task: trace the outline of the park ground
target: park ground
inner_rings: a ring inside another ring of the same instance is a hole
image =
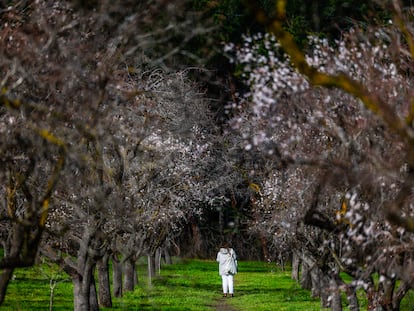
[[[189,260],[175,259],[173,265],[164,265],[159,276],[153,279],[150,286],[148,279],[145,275],[146,267],[144,261],[137,266],[138,270],[139,283],[133,292],[128,292],[121,298],[113,298],[113,308],[104,310],[152,310],[179,311],[183,310],[206,311],[222,310],[231,311],[267,310],[290,311],[304,310],[309,311],[321,310],[319,299],[311,297],[310,292],[300,288],[298,284],[290,278],[290,268],[282,269],[273,263],[239,261],[239,272],[235,278],[235,298],[223,298],[221,291],[221,280],[217,270],[217,262],[210,260]],[[5,302],[1,308],[3,310],[54,310],[60,311],[73,309],[73,299],[72,284],[65,274],[58,271],[52,266],[46,265],[25,269],[17,270],[8,290]],[[414,300],[406,300],[401,310],[409,310]],[[53,309],[49,308],[53,297]]]

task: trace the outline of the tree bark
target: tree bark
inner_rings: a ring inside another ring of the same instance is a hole
[[[266,261],[271,259],[271,258],[268,247],[268,242],[266,238],[263,234],[259,232],[259,239],[263,254],[264,258]]]
[[[302,265],[303,269],[302,272],[302,276],[306,273],[310,276],[311,290],[312,297],[320,297],[322,307],[324,308],[328,307],[329,303],[329,290],[330,280],[316,264],[314,259],[304,254],[302,256]],[[310,281],[307,279],[303,279],[304,283]],[[303,284],[308,286],[310,284]],[[308,287],[305,288],[308,289]]]
[[[113,256],[112,264],[113,268],[113,293],[115,297],[121,297],[123,292],[122,285],[122,264],[114,254]]]
[[[202,242],[200,230],[196,222],[194,217],[191,217],[191,229],[193,240],[193,245],[191,249],[191,255],[196,255],[201,249]],[[222,232],[221,229],[222,226],[220,224],[220,232]],[[222,213],[223,212],[220,212],[220,216]]]
[[[89,295],[89,310],[94,311],[99,311],[99,307],[97,294],[96,287],[95,278],[92,269],[91,274],[90,286]]]
[[[357,297],[355,288],[350,286],[346,286],[346,290],[348,305],[349,311],[358,311],[360,310],[359,306],[359,302]]]
[[[85,297],[82,293],[82,278],[79,274],[75,274],[77,275],[72,276],[73,289],[74,301],[74,310],[77,311],[85,311],[89,309],[89,293],[87,297]]]
[[[168,250],[165,250],[165,262],[167,265],[171,265],[172,263],[172,258]]]
[[[328,308],[330,305],[330,296],[334,294],[334,293],[329,290],[330,288],[330,279],[325,275],[321,269],[317,268],[316,268],[312,270],[312,292],[315,297],[319,296],[321,300],[321,307],[324,308]]]
[[[393,296],[395,285],[395,281],[388,280],[385,276],[385,280],[378,285],[378,294],[380,297],[380,305],[382,306],[384,310],[388,310],[393,311],[392,300],[393,302]]]
[[[161,270],[162,251],[162,248],[160,247],[156,249],[155,256],[155,274],[158,275],[160,274]]]
[[[110,289],[109,270],[108,266],[109,260],[109,254],[105,254],[97,263],[98,281],[99,286],[98,287],[98,296],[99,306],[107,308],[111,308],[112,306],[112,302]]]
[[[172,264],[172,260],[170,252],[170,248],[172,247],[164,247],[163,250],[165,260],[165,264],[169,265]],[[169,243],[168,245],[170,245]]]
[[[382,310],[387,311],[396,311],[400,310],[400,305],[401,301],[405,295],[408,291],[410,287],[406,282],[402,281],[397,289],[396,288],[397,285],[395,280],[387,279],[381,283],[378,289],[379,300]]]
[[[311,290],[312,286],[311,276],[310,272],[310,268],[306,262],[304,261],[301,262],[301,267],[300,284],[301,288],[308,290]]]
[[[322,299],[324,298],[320,295],[323,294],[323,289],[321,292],[321,290],[323,287],[323,277],[321,272],[318,268],[314,267],[310,270],[311,282],[312,284],[311,289],[311,293],[313,297],[321,297]]]
[[[155,255],[153,254],[149,254],[147,255],[148,267],[148,285],[152,286],[152,279],[154,278],[155,274]]]
[[[71,275],[74,288],[74,311],[93,311],[98,310],[98,306],[96,292],[96,288],[94,283],[93,272],[93,265],[88,262],[84,265],[83,271],[79,271]]]
[[[374,286],[372,279],[366,291],[367,297],[367,303],[368,301],[367,310],[370,311],[374,311],[377,309],[378,305],[376,292]]]
[[[97,295],[96,291],[96,287],[95,278],[93,275],[93,269],[91,272],[92,276],[91,277],[91,282],[89,286],[90,287],[89,292],[89,310],[94,311],[99,311],[98,295]]]
[[[331,310],[334,311],[342,311],[342,303],[340,289],[339,291],[338,285],[334,279],[330,279],[329,284],[330,282],[330,294],[332,299],[330,304],[331,306]]]
[[[134,287],[138,285],[139,283],[138,276],[135,264],[134,262],[134,276],[133,274],[134,278]]]
[[[134,258],[130,257],[123,261],[124,269],[124,283],[123,288],[125,292],[132,291],[134,290],[136,277],[135,261]]]
[[[291,278],[296,281],[298,282],[299,280],[299,271],[300,261],[300,257],[295,250],[294,252],[293,250],[292,257],[292,269]]]
[[[8,242],[9,239],[8,238],[6,239],[1,242],[3,250],[3,257],[8,257],[8,253],[9,253],[10,246]]]
[[[409,290],[410,288],[410,286],[405,282],[401,282],[400,286],[398,288],[393,297],[392,306],[393,306],[393,310],[400,310],[400,307],[401,301]]]
[[[23,243],[23,236],[25,235],[23,227],[19,224],[14,224],[11,231],[11,235],[8,239],[8,243],[9,249],[5,249],[5,253],[7,253],[10,258],[17,257],[21,251]],[[4,301],[8,285],[14,271],[14,267],[12,266],[9,268],[5,268],[0,276],[0,306]]]
[[[0,306],[4,301],[8,285],[11,278],[13,274],[14,269],[12,268],[8,268],[10,269],[4,269],[1,274],[0,277]]]

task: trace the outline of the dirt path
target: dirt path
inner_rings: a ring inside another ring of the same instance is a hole
[[[233,298],[220,298],[219,297],[213,305],[213,307],[218,311],[237,311],[237,309],[236,309],[229,304],[227,302],[228,299],[235,299]]]

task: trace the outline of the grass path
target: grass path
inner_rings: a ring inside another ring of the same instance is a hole
[[[235,277],[235,297],[231,299],[226,300],[226,303],[232,306],[234,310],[243,311],[255,310],[256,311],[268,311],[272,310],[285,311],[296,311],[300,310],[313,311],[321,311],[319,299],[312,298],[310,292],[300,288],[298,284],[291,279],[290,270],[283,271],[274,264],[261,262],[240,262],[239,264],[239,272]]]
[[[290,271],[282,271],[274,264],[259,262],[239,262],[239,272],[235,277],[235,298],[223,298],[221,291],[221,279],[218,273],[217,263],[211,261],[191,260],[169,266],[165,266],[156,285],[159,291],[162,283],[166,290],[173,290],[177,300],[183,302],[182,296],[190,295],[195,298],[192,306],[184,307],[181,310],[200,310],[263,311],[275,310],[282,311],[296,311],[300,310],[313,311],[321,311],[319,299],[311,298],[310,292],[300,289],[297,283],[291,280]],[[170,310],[161,306],[159,310]],[[171,296],[169,303],[173,300]]]
[[[122,298],[113,298],[113,308],[100,310],[105,311],[222,311],[270,311],[274,310],[283,311],[321,311],[319,299],[311,298],[310,292],[303,290],[291,279],[289,270],[285,271],[280,270],[276,265],[262,262],[249,262],[239,261],[239,273],[234,277],[235,287],[235,298],[222,298],[221,282],[217,264],[214,260],[183,260],[176,258],[173,265],[163,265],[160,276],[153,279],[152,286],[148,286],[148,281],[145,276],[147,267],[144,260],[137,265],[139,284],[133,292],[126,293]],[[53,311],[73,310],[73,287],[66,274],[59,272],[54,266],[42,265],[44,266],[16,270],[15,277],[10,283],[4,304],[1,306],[1,310],[11,311],[30,310],[49,310],[50,288],[50,280],[52,276],[57,283],[54,293]],[[402,304],[400,311],[413,311],[414,298],[412,294]]]
[[[286,311],[304,310],[309,311],[320,311],[318,299],[311,299],[309,292],[301,290],[290,278],[289,272],[279,271],[276,265],[258,262],[239,262],[239,272],[235,277],[235,298],[223,298],[221,291],[221,279],[218,273],[218,267],[216,262],[212,260],[184,260],[176,259],[174,264],[163,266],[160,276],[153,280],[152,286],[148,286],[148,281],[145,276],[146,268],[145,261],[139,263],[137,267],[140,283],[133,292],[126,293],[122,298],[113,298],[113,309],[102,309],[102,311],[132,311],[137,310],[150,311],[213,311],[217,310],[236,311],[267,311],[271,310]],[[56,272],[52,266],[45,266],[16,270],[16,277],[10,284],[5,302],[1,307],[1,310],[49,310],[50,286],[50,276],[56,276]],[[73,310],[73,287],[63,272],[56,280],[58,281],[54,294],[54,311]]]

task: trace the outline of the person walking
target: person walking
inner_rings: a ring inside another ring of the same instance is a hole
[[[221,247],[217,255],[216,261],[219,263],[219,274],[222,279],[223,297],[234,297],[234,276],[237,272],[237,257],[235,251],[231,248],[229,244],[224,243]]]

